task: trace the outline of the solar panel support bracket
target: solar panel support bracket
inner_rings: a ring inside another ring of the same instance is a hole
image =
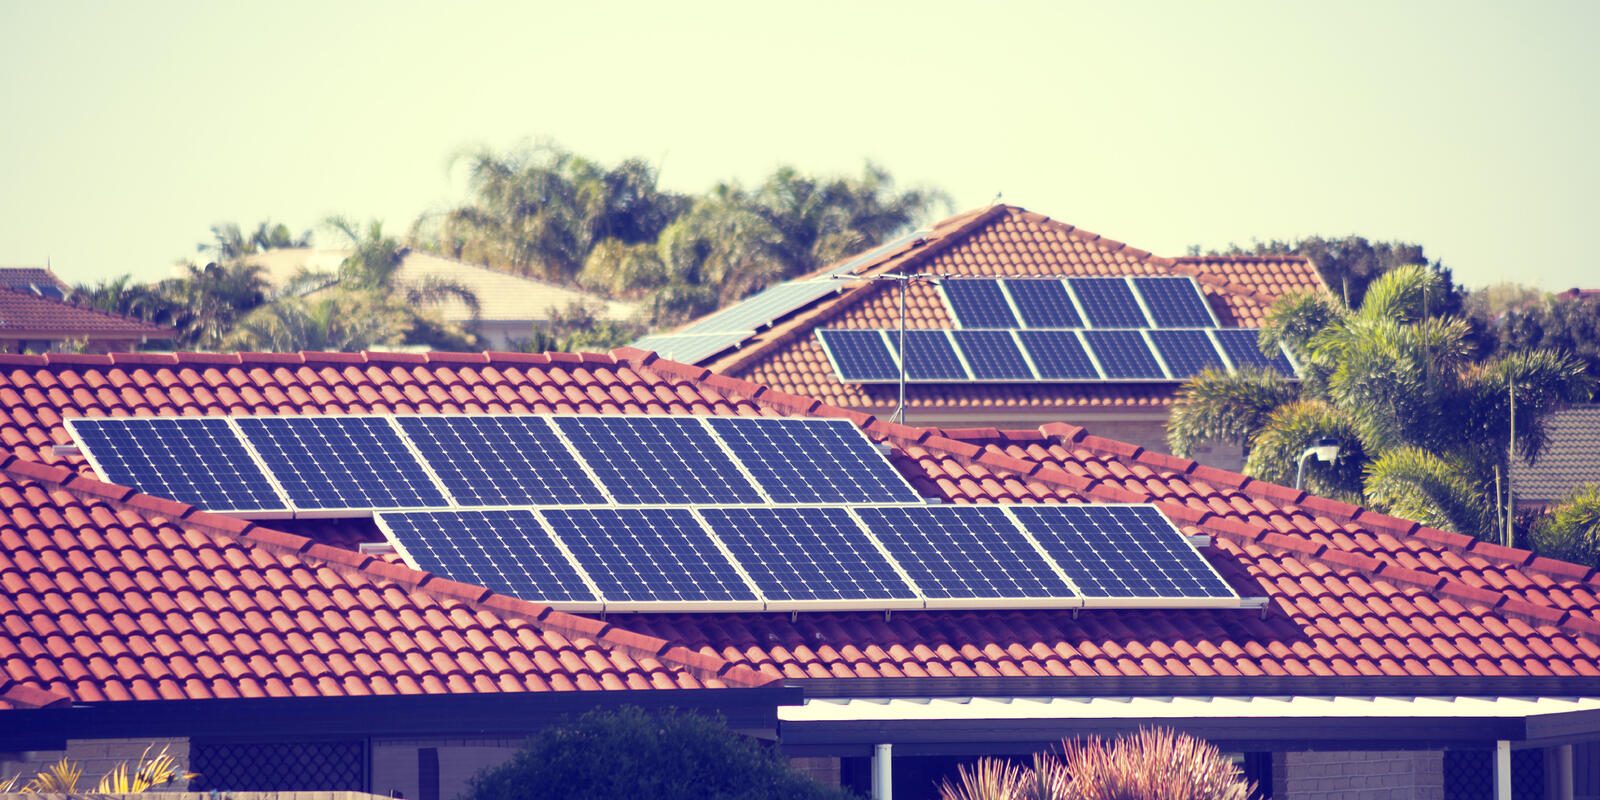
[[[1241,597],[1239,603],[1239,608],[1249,610],[1258,610],[1262,620],[1266,619],[1271,606],[1269,597]]]
[[[1192,545],[1198,548],[1205,547],[1213,546],[1213,538],[1208,534],[1186,534],[1186,537]]]
[[[57,456],[77,456],[82,454],[79,446],[72,444],[54,444],[51,448],[52,455]]]

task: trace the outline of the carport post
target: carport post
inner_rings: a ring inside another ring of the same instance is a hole
[[[1573,746],[1569,744],[1556,747],[1556,800],[1574,800],[1574,759]]]
[[[892,744],[876,744],[872,759],[872,800],[892,800]]]
[[[1494,800],[1512,800],[1511,784],[1511,743],[1507,740],[1498,740],[1495,747],[1494,760]]]

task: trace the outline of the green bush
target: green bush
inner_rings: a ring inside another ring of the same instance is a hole
[[[553,726],[536,735],[511,760],[476,777],[464,800],[571,800],[575,798],[678,800],[848,800],[854,796],[842,790],[826,787],[789,768],[782,760],[750,739],[729,730],[722,719],[673,710],[654,713],[627,706],[619,711],[593,711],[572,722]]]

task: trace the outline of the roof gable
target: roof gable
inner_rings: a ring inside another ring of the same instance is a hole
[[[67,339],[71,338],[129,340],[172,336],[172,329],[134,318],[108,312],[95,308],[41,296],[28,289],[0,286],[0,338],[19,339]]]

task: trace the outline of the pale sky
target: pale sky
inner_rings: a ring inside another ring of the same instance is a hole
[[[70,2],[0,1],[0,265],[50,265],[73,284],[130,272],[142,280],[164,277],[219,221],[283,221],[300,231],[333,214],[379,219],[402,234],[421,211],[450,207],[466,188],[446,167],[462,149],[547,139],[609,163],[635,154],[659,163],[664,187],[698,193],[722,178],[755,182],[785,162],[812,173],[856,172],[870,158],[904,184],[944,188],[960,211],[995,197],[1163,255],[1260,239],[1351,234],[1419,242],[1472,286],[1514,279],[1549,290],[1600,285],[1592,249],[1600,189],[1599,2],[1354,2],[884,3]]]

